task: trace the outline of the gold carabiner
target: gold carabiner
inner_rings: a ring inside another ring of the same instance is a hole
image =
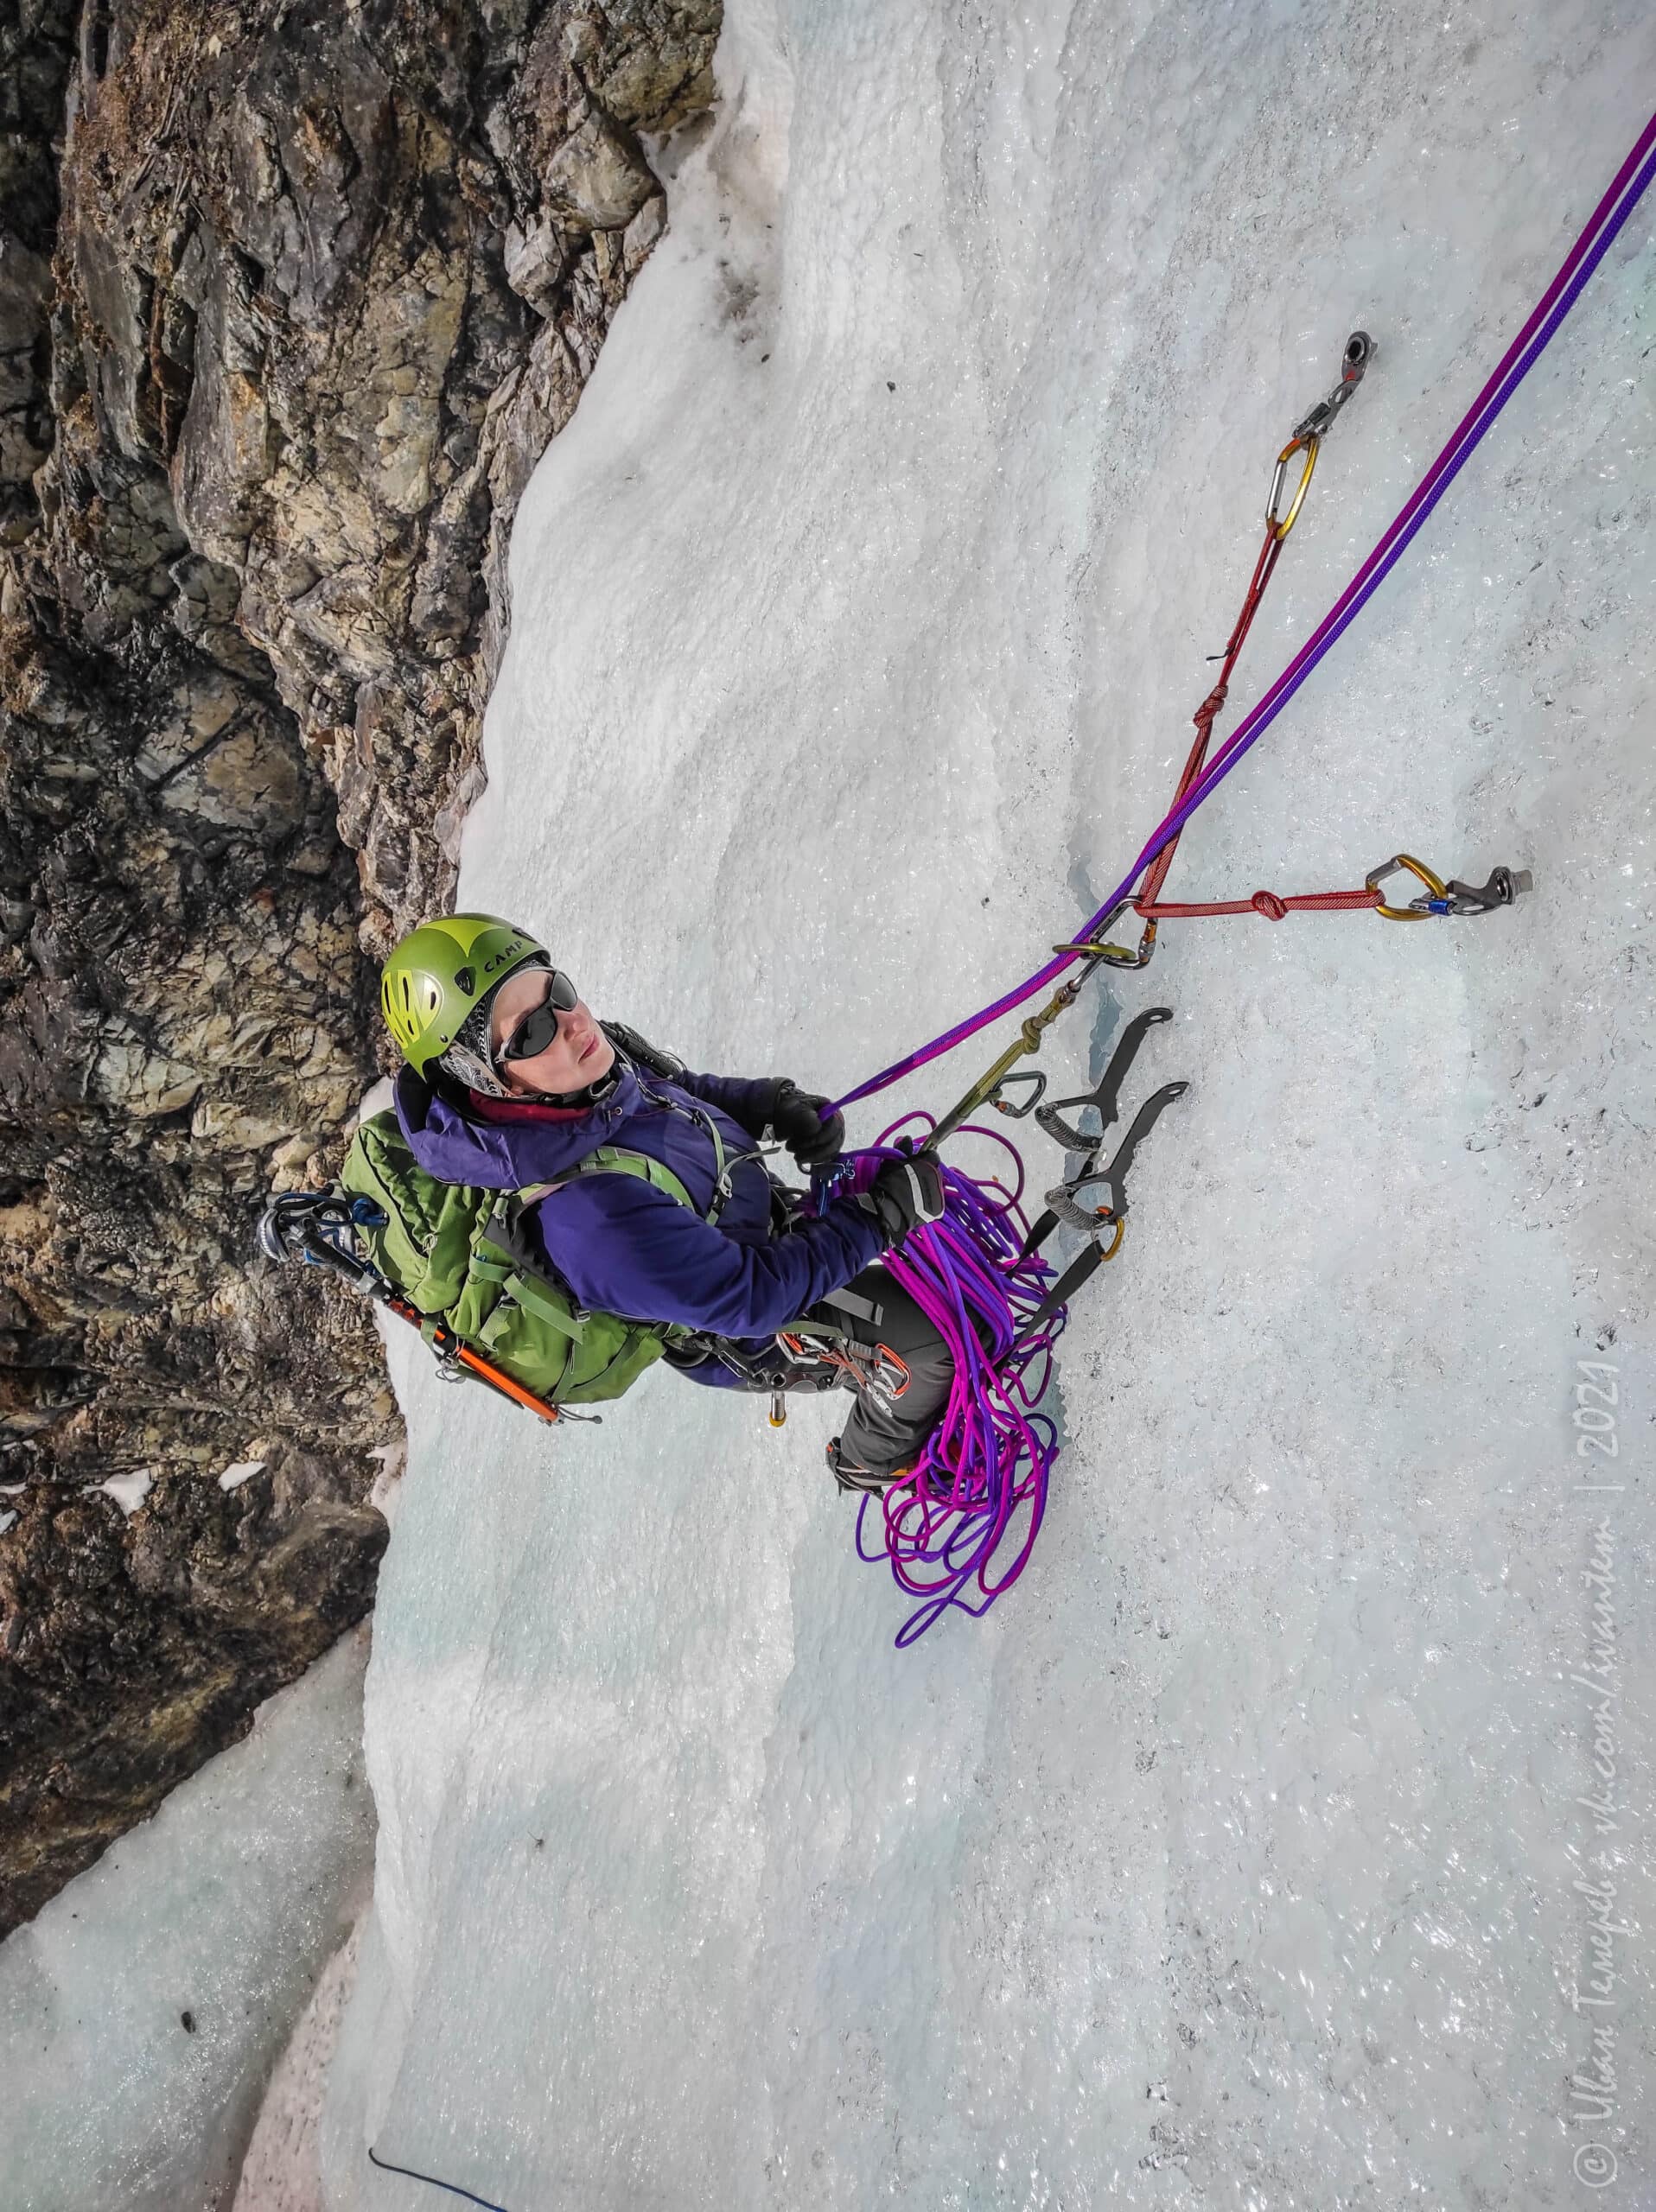
[[[1445,883],[1417,858],[1402,852],[1366,876],[1366,888],[1377,892],[1383,880],[1403,869],[1412,874],[1433,899],[1443,899],[1448,895]],[[1429,912],[1418,906],[1396,907],[1381,903],[1373,910],[1383,918],[1406,922],[1432,918]]]
[[[1118,968],[1141,969],[1148,963],[1156,949],[1157,924],[1153,918],[1146,922],[1137,950],[1093,939],[1057,944],[1052,947],[1054,954],[1080,956],[1104,965]]]
[[[1278,455],[1267,508],[1266,526],[1278,542],[1285,538],[1293,527],[1300,512],[1310,484],[1320,448],[1320,436],[1315,432],[1304,436],[1296,435]],[[1303,449],[1306,456],[1303,471],[1286,517],[1279,519],[1278,510],[1285,482],[1287,465],[1296,452]]]

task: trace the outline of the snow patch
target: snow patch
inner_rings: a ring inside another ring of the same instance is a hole
[[[390,1077],[382,1077],[363,1094],[357,1109],[355,1127],[359,1127],[377,1113],[393,1109],[395,1101],[394,1086]]]
[[[141,1506],[153,1486],[153,1471],[148,1468],[140,1468],[113,1476],[102,1484],[87,1486],[89,1493],[99,1492],[110,1496],[127,1517],[131,1517]]]
[[[252,1459],[232,1464],[226,1468],[218,1478],[219,1488],[226,1492],[232,1491],[262,1471],[268,1462],[263,1459]]]
[[[401,1441],[370,1449],[368,1456],[378,1463],[378,1470],[370,1492],[369,1503],[390,1522],[394,1522],[401,1495],[402,1481],[406,1465],[406,1444]]]

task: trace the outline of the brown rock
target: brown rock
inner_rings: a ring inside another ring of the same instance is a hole
[[[452,893],[462,817],[481,787],[480,720],[506,632],[505,549],[514,506],[541,451],[573,411],[615,308],[666,218],[640,135],[674,128],[707,106],[719,10],[699,0],[99,0],[73,64],[68,0],[33,0],[0,29],[0,1483],[17,1485],[0,1550],[0,1932],[29,1912],[188,1771],[245,1728],[254,1707],[369,1606],[385,1525],[366,1504],[377,1447],[396,1438],[377,1338],[359,1307],[323,1284],[252,1257],[252,1230],[269,1185],[325,1176],[380,1056],[371,960]],[[131,1517],[95,1484],[142,1468],[153,1485]],[[216,1472],[254,1456],[267,1468],[229,1495]]]

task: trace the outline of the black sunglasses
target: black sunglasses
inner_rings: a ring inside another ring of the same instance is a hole
[[[532,1058],[546,1050],[557,1039],[559,1014],[573,1011],[579,999],[574,984],[562,970],[550,970],[548,991],[545,1000],[531,1009],[494,1056],[497,1064]]]

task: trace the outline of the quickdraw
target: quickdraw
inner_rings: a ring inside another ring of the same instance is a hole
[[[1481,892],[1457,880],[1449,884],[1411,855],[1398,855],[1371,873],[1361,888],[1283,896],[1264,889],[1236,900],[1166,903],[1160,897],[1177,851],[1183,824],[1181,820],[1155,855],[1141,892],[1115,902],[1083,936],[1052,947],[1057,963],[1080,962],[1040,1011],[1024,1019],[1012,1044],[939,1122],[926,1142],[933,1150],[984,1104],[1016,1117],[1034,1103],[1015,1106],[1006,1097],[1009,1086],[1035,1080],[1028,1071],[1015,1072],[1016,1061],[1039,1052],[1043,1032],[1073,1004],[1099,968],[1143,969],[1154,955],[1161,920],[1251,913],[1277,921],[1295,912],[1371,911],[1392,920],[1489,912],[1532,888],[1531,872],[1498,867]],[[1220,674],[1193,717],[1197,734],[1177,784],[1170,815],[1175,817],[1204,778],[1214,722],[1227,701],[1231,679],[1290,533],[1303,509],[1324,435],[1358,391],[1375,352],[1369,334],[1357,330],[1346,342],[1340,381],[1302,419],[1276,459],[1266,508],[1263,539],[1239,614],[1220,655]],[[1404,908],[1386,904],[1379,885],[1401,868],[1410,870],[1423,886],[1423,895]],[[1110,943],[1107,933],[1129,906],[1145,924],[1136,950]],[[1282,509],[1290,462],[1303,454],[1300,475],[1285,513]],[[844,1104],[883,1085],[889,1076],[850,1094]]]
[[[1141,858],[1150,869],[1135,893],[1135,874],[1079,938],[1054,946],[1054,964],[1019,991],[838,1103],[847,1105],[937,1055],[1075,963],[1041,1009],[1023,1018],[1015,1039],[922,1139],[933,1152],[987,1104],[1010,1120],[1029,1117],[1080,1160],[1074,1174],[1047,1192],[1045,1210],[1009,1248],[1009,1224],[1022,1225],[1015,1192],[995,1198],[952,1168],[945,1170],[950,1206],[942,1224],[916,1232],[887,1264],[925,1307],[949,1345],[958,1376],[948,1413],[914,1471],[860,1510],[857,1542],[862,1557],[884,1557],[901,1588],[924,1599],[898,1634],[899,1647],[912,1642],[952,1607],[981,1613],[1022,1572],[1041,1522],[1057,1436],[1038,1406],[1070,1299],[1123,1248],[1128,1208],[1125,1179],[1138,1149],[1167,1108],[1188,1090],[1184,1080],[1164,1084],[1142,1105],[1106,1167],[1097,1163],[1117,1116],[1119,1090],[1150,1028],[1171,1019],[1171,1008],[1151,1007],[1131,1020],[1093,1090],[1043,1105],[1045,1073],[1017,1068],[1100,967],[1143,969],[1153,957],[1160,921],[1252,912],[1276,922],[1293,912],[1371,911],[1392,922],[1487,914],[1532,888],[1529,871],[1497,867],[1481,887],[1442,876],[1412,855],[1399,852],[1369,873],[1362,888],[1283,896],[1265,890],[1225,901],[1169,902],[1161,898],[1188,816],[1263,726],[1258,708],[1213,764],[1207,760],[1213,730],[1255,617],[1308,493],[1323,437],[1357,391],[1373,354],[1373,340],[1360,330],[1347,341],[1340,381],[1300,422],[1275,461],[1259,551],[1215,682],[1193,717],[1196,733],[1162,830]],[[1041,1251],[1060,1224],[1085,1236],[1084,1247],[1055,1279]],[[1130,906],[1144,925],[1136,949],[1109,943],[1108,932]],[[1406,906],[1388,903],[1383,887],[1400,873],[1412,876],[1421,890]],[[1009,1567],[997,1565],[1005,1533],[1021,1510],[1029,1525]],[[895,1128],[858,1165],[865,1176],[887,1154]],[[882,1516],[879,1551],[863,1540],[869,1511]],[[1283,512],[1290,464],[1300,456],[1300,474]],[[1095,1113],[1097,1132],[1064,1116]]]
[[[1357,391],[1374,353],[1373,340],[1360,329],[1347,340],[1341,380],[1303,418],[1277,457],[1268,498],[1262,543],[1239,614],[1220,655],[1220,675],[1194,716],[1197,734],[1173,798],[1175,811],[1198,783],[1207,765],[1214,721],[1226,702],[1231,678],[1283,549],[1304,503],[1324,435]],[[1154,860],[1142,889],[1130,903],[1145,925],[1136,952],[1105,945],[1100,957],[1109,965],[1143,968],[1154,952],[1159,921],[1252,913],[1277,922],[1293,912],[1374,911],[1387,918],[1424,918],[1428,915],[1490,912],[1486,906],[1445,903],[1445,887],[1435,873],[1404,854],[1369,874],[1363,888],[1285,896],[1262,889],[1244,899],[1200,902],[1165,902],[1160,897],[1177,851],[1181,831],[1175,831]],[[1430,903],[1400,910],[1384,904],[1378,883],[1401,867],[1412,870],[1426,887]],[[1297,453],[1304,455],[1301,474],[1285,516],[1280,512],[1289,464]],[[1497,870],[1513,887],[1513,895],[1532,887],[1529,873]],[[1086,954],[1091,938],[1054,950]]]
[[[1656,115],[1645,124],[1548,286],[1443,449],[1322,620],[1142,848],[1122,880],[1073,942],[1058,948],[1053,959],[987,1006],[832,1101],[835,1111],[882,1091],[1035,997],[1077,960],[1102,958],[1105,933],[1136,897],[1141,876],[1262,735],[1385,579],[1546,347],[1656,176]],[[1477,893],[1470,893],[1471,904],[1447,905],[1450,914],[1489,911]],[[1143,965],[1141,957],[1112,947],[1118,964]],[[1513,891],[1527,887],[1520,873],[1513,872]],[[1054,1001],[1048,1018],[1073,999]],[[1332,392],[1324,406],[1347,404]],[[1271,514],[1272,531],[1289,518]],[[1038,1032],[1022,1049],[1037,1049]]]

